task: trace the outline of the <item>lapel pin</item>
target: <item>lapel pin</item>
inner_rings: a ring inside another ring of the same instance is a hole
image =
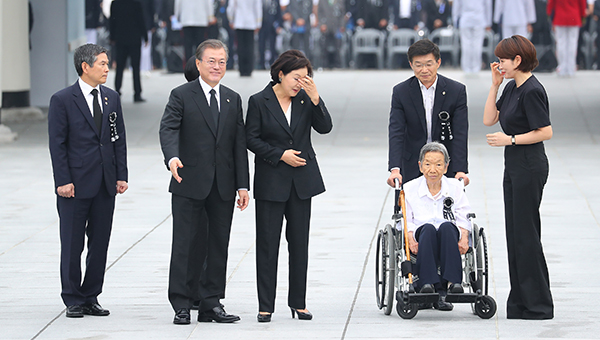
[[[230,100],[228,97],[226,100],[229,104]]]
[[[301,100],[301,104],[304,104],[304,100]]]
[[[447,93],[444,91],[443,90],[442,95],[445,95]]]

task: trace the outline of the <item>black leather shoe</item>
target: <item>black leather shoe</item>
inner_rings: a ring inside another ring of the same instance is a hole
[[[73,318],[82,318],[84,315],[82,309],[80,305],[71,305],[73,306],[68,306],[66,312],[66,317]]]
[[[140,97],[134,97],[134,102],[137,103],[146,102],[146,100],[144,98]]]
[[[420,289],[420,293],[433,293],[435,292],[434,288],[432,284],[426,284]]]
[[[443,311],[452,311],[453,309],[453,304],[445,301],[446,296],[441,294],[438,301],[433,303],[433,307],[438,310]]]
[[[464,290],[461,284],[457,283],[453,283],[449,286],[448,291],[449,293],[456,294],[460,294],[464,293]]]
[[[264,314],[258,313],[257,317],[257,321],[260,322],[271,322],[271,319],[272,313]]]
[[[299,320],[310,320],[314,317],[313,316],[309,311],[303,312],[297,310],[297,309],[290,307],[292,315],[292,318],[295,318],[295,314],[297,314]]]
[[[433,305],[432,303],[418,303],[417,306],[418,310],[425,310],[430,309],[434,306]]]
[[[97,303],[89,303],[81,306],[81,307],[83,314],[87,315],[98,316],[107,316],[110,314],[109,310],[105,309],[104,309]]]
[[[177,310],[173,322],[175,324],[181,325],[190,324],[190,313],[189,309],[185,308],[184,308]]]
[[[236,315],[227,314],[227,312],[220,306],[212,308],[210,311],[199,312],[198,317],[198,322],[210,322],[214,321],[218,323],[232,323],[240,320],[240,317]]]

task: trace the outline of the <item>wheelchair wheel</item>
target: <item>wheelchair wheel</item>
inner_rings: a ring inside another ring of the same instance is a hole
[[[411,319],[415,317],[418,311],[418,308],[416,304],[405,304],[403,301],[399,300],[396,305],[396,310],[399,316],[403,319]]]
[[[380,310],[385,306],[385,301],[387,278],[387,243],[386,234],[384,230],[380,230],[378,234],[376,251],[375,268],[376,293],[377,305]]]
[[[497,306],[495,300],[489,296],[485,295],[476,301],[475,306],[475,311],[478,316],[483,319],[488,319],[494,316],[497,310]]]
[[[489,295],[488,286],[489,267],[488,262],[488,252],[486,236],[484,230],[480,228],[480,242],[482,246],[482,251],[480,255],[481,260],[478,264],[478,274],[483,271],[481,278],[483,279],[483,294]]]
[[[386,231],[388,250],[388,262],[387,285],[386,302],[386,307],[384,311],[385,315],[390,315],[392,311],[395,295],[395,284],[397,269],[396,244],[393,227],[389,223],[386,227]]]

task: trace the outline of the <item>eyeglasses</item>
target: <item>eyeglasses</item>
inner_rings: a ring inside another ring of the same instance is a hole
[[[201,61],[205,62],[208,66],[212,67],[217,66],[221,68],[225,67],[226,66],[226,62],[225,60],[221,60],[217,61],[218,60],[212,58],[208,60],[202,60],[201,58]]]
[[[432,68],[433,67],[437,64],[434,62],[428,62],[425,64],[424,64],[418,62],[414,62],[416,63],[412,63],[413,68],[420,69],[424,67],[428,69]]]

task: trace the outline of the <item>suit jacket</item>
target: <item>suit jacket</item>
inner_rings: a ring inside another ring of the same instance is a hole
[[[426,15],[426,26],[431,33],[434,29],[434,20],[439,19],[443,22],[442,27],[446,27],[448,24],[448,19],[451,18],[452,5],[446,0],[438,6],[435,0],[423,0],[422,2],[423,10]]]
[[[143,38],[147,43],[148,41],[147,30],[145,22],[143,9],[141,3],[135,0],[114,0],[111,5],[109,24],[110,39],[118,44],[131,45],[140,45]]]
[[[420,84],[417,78],[413,76],[407,80],[395,86],[393,90],[389,126],[389,170],[399,167],[404,183],[421,175],[418,166],[418,161],[420,150],[427,142],[427,127]],[[447,148],[450,156],[450,162],[447,177],[453,177],[457,171],[468,173],[468,148],[467,144],[468,134],[468,115],[466,91],[465,85],[438,74],[438,78],[432,115],[432,141],[440,141],[441,131],[441,123],[438,115],[442,111],[447,111],[450,116],[451,129],[454,137],[451,141],[445,141],[444,144]]]
[[[313,105],[308,95],[302,89],[292,100],[291,127],[288,123],[272,88],[273,84],[269,84],[264,90],[250,97],[246,122],[246,132],[248,149],[255,154],[254,199],[284,202],[288,200],[293,184],[300,199],[307,199],[325,191],[323,180],[316,159],[316,155],[311,142],[311,127],[321,134],[329,133],[333,127],[331,117],[322,99],[317,106]],[[306,159],[306,165],[295,168],[279,160],[286,149],[293,149],[301,152],[300,157]]]
[[[169,191],[174,194],[198,200],[205,199],[209,194],[215,180],[222,200],[234,200],[237,189],[249,187],[248,157],[247,152],[241,100],[239,94],[224,86],[220,85],[220,110],[218,130],[208,104],[198,79],[182,85],[172,90],[161,121],[160,130],[160,140],[167,167],[170,159],[177,156],[184,166],[177,171],[183,180],[180,184],[172,177]]]
[[[421,10],[422,6],[421,4],[421,0],[411,0],[411,7],[410,26],[409,28],[413,29],[417,25],[418,25],[421,20]],[[401,19],[400,16],[400,0],[393,0],[392,5],[394,17],[394,21],[395,25],[399,25]]]
[[[553,18],[553,24],[557,26],[574,26],[581,27],[582,23],[582,19],[586,17],[587,4],[586,0],[548,0],[547,5],[547,15]]]
[[[128,176],[125,129],[119,95],[115,91],[100,85],[101,104],[103,108],[101,133],[97,129],[94,120],[78,82],[74,84],[56,93],[51,97],[48,116],[49,145],[54,175],[55,188],[70,183],[74,184],[76,198],[91,198],[96,196],[103,184],[110,195],[116,195],[116,180],[128,181]],[[120,138],[111,143],[109,117],[112,112],[116,113],[117,132]]]

